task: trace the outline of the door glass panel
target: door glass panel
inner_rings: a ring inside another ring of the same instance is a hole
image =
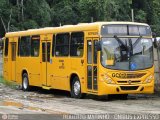
[[[14,43],[12,43],[11,47],[12,45],[12,59],[11,57],[12,61],[16,61],[16,44]]]
[[[21,40],[19,36],[18,41],[18,53],[17,51],[18,55],[19,57],[20,55],[20,42]]]
[[[87,72],[88,80],[87,85],[88,89],[92,89],[92,66],[88,66],[87,68],[88,74]]]
[[[97,66],[94,66],[93,69],[94,69],[93,74],[94,74],[93,85],[94,90],[97,90]]]
[[[9,40],[10,39],[6,38],[5,43],[5,56],[8,56],[8,46]]]
[[[87,43],[87,58],[88,64],[92,64],[92,42],[89,40]]]
[[[94,56],[93,54],[94,58],[94,64],[97,64],[97,42],[99,41],[95,40],[94,43]]]
[[[42,62],[46,62],[46,43],[42,43]]]
[[[51,43],[47,42],[47,62],[50,62],[50,44]]]
[[[53,35],[52,42],[52,56],[54,56],[55,46],[55,35]]]

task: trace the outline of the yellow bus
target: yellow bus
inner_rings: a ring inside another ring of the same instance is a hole
[[[3,61],[4,59],[3,75],[5,80],[12,81],[22,85],[22,89],[25,91],[29,90],[30,86],[37,86],[46,89],[56,89],[70,91],[72,97],[77,98],[81,98],[85,94],[103,95],[116,94],[127,96],[127,94],[146,93],[154,93],[154,75],[153,52],[152,33],[149,25],[143,23],[129,22],[96,22],[94,23],[83,23],[75,25],[67,25],[59,27],[51,27],[39,29],[34,29],[23,31],[6,33],[4,44]]]

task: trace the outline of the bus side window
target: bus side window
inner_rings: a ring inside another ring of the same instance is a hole
[[[40,37],[38,36],[32,36],[31,41],[31,56],[34,57],[38,57],[39,55],[40,41]]]
[[[25,56],[23,57],[30,56],[31,50],[30,52],[31,48],[31,41],[29,40],[31,40],[30,36],[24,36],[22,37],[21,38],[19,47],[20,51],[19,52],[20,56]]]
[[[84,33],[82,32],[73,32],[75,33],[71,33],[71,37],[70,48],[70,55],[73,56],[78,56],[82,57],[83,56],[84,46]]]
[[[7,37],[5,40],[5,51],[4,52],[5,56],[8,56],[8,49],[9,39]]]
[[[69,54],[69,40],[70,36],[69,33],[64,33],[62,34],[57,34],[56,37],[56,42],[55,46],[56,56],[68,56]]]

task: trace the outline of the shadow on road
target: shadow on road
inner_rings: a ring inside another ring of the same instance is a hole
[[[153,99],[160,98],[160,94],[156,93],[152,94],[129,94],[128,96],[116,95],[107,95],[103,96],[91,95],[87,94],[83,99],[91,99],[97,101],[105,102],[109,101],[124,100],[144,100],[149,99],[147,100]],[[50,98],[62,98],[67,97],[65,98],[70,98],[70,92],[66,91],[53,89],[49,90],[46,90],[39,87],[31,87],[33,88],[29,91],[31,92],[39,94],[42,94],[49,95]]]

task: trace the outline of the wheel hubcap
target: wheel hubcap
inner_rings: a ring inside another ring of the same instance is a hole
[[[28,81],[26,77],[24,77],[23,80],[23,85],[24,89],[27,89],[28,83]]]
[[[78,95],[80,92],[80,82],[78,81],[77,80],[74,84],[74,91],[75,95]]]

